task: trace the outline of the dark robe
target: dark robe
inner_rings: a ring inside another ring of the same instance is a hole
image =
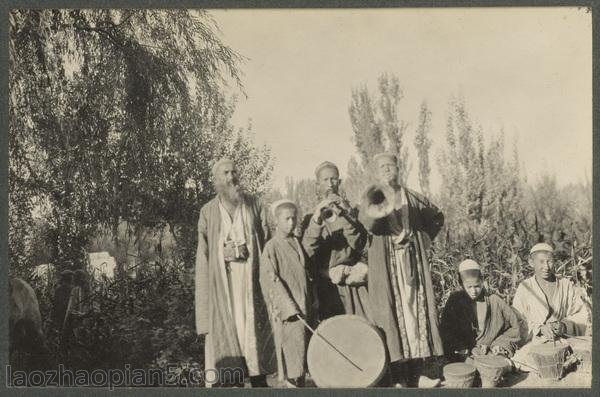
[[[438,316],[431,276],[428,252],[433,240],[443,226],[444,218],[440,210],[425,197],[411,190],[403,188],[395,194],[405,194],[403,207],[396,210],[388,216],[388,221],[413,232],[407,250],[409,254],[404,261],[408,267],[404,272],[412,277],[418,292],[418,304],[419,324],[407,324],[419,328],[419,350],[417,354],[411,354],[408,348],[406,327],[399,298],[396,270],[391,266],[390,245],[391,232],[385,228],[370,236],[368,251],[368,263],[369,271],[368,284],[370,308],[370,315],[374,323],[383,331],[389,355],[390,362],[408,359],[443,355],[443,348],[438,326]],[[366,218],[365,208],[360,208],[359,219],[365,226],[371,222]]]
[[[461,290],[452,293],[448,299],[442,314],[440,327],[446,356],[452,359],[455,355],[454,352],[466,349],[470,350],[476,346],[483,345],[490,347],[499,346],[508,352],[510,358],[521,343],[521,325],[516,313],[513,309],[498,296],[494,294],[488,294],[484,291],[484,298],[487,308],[483,331],[478,331],[478,319],[474,309],[474,302],[465,291]]]
[[[307,215],[303,222],[303,233],[302,244],[308,255],[312,258],[317,270],[316,280],[319,304],[319,316],[321,320],[340,314],[354,314],[369,318],[368,311],[368,296],[366,283],[362,285],[346,285],[343,281],[337,284],[333,283],[326,273],[331,269],[339,265],[353,266],[362,259],[362,253],[367,240],[367,232],[357,220],[355,212],[353,211],[343,216],[339,216],[334,223],[318,225],[311,220],[312,214]]]

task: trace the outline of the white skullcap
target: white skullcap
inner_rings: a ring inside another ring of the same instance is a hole
[[[329,161],[324,161],[316,167],[315,171],[315,175],[318,179],[319,172],[323,169],[328,168],[335,169],[339,176],[339,170],[337,166],[333,163]]]
[[[296,204],[296,203],[291,200],[287,199],[282,199],[275,201],[271,206],[271,212],[274,218],[276,215],[276,211],[278,207],[285,204],[289,204],[293,205],[297,210],[298,208]]]
[[[376,163],[379,159],[384,158],[388,158],[392,159],[396,164],[398,162],[397,157],[396,155],[390,152],[383,152],[376,154],[373,158],[374,162]]]
[[[530,255],[534,254],[533,253],[541,251],[552,252],[554,251],[551,245],[550,245],[546,243],[538,243],[533,246],[530,251]]]
[[[475,261],[471,259],[466,259],[459,264],[458,269],[459,273],[470,270],[477,270],[481,271],[481,266]]]
[[[212,170],[212,175],[214,176],[219,167],[225,164],[231,164],[235,165],[235,163],[232,159],[228,158],[222,158],[216,162],[212,167],[211,172]]]

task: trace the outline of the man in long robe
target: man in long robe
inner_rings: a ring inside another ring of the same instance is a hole
[[[374,157],[378,179],[390,202],[386,201],[383,206],[389,206],[390,210],[385,212],[386,216],[372,216],[374,207],[367,205],[360,208],[359,219],[371,233],[368,251],[368,265],[369,269],[368,284],[371,317],[374,322],[384,333],[390,361],[391,381],[401,385],[416,386],[423,380],[420,376],[424,358],[443,355],[443,348],[438,326],[438,317],[431,277],[429,258],[427,252],[433,240],[443,225],[444,217],[440,210],[421,195],[400,185],[398,179],[398,168],[396,155],[383,153]]]
[[[304,221],[304,232],[302,243],[306,251],[310,252],[317,269],[317,289],[319,297],[319,318],[323,320],[332,316],[342,314],[355,314],[368,318],[367,266],[361,262],[363,250],[367,240],[367,232],[356,219],[356,212],[346,200],[340,196],[339,189],[340,184],[339,171],[336,165],[326,161],[318,166],[315,171],[317,182],[318,193],[320,201],[312,214],[307,215]],[[339,213],[334,221],[330,223],[321,218],[321,209],[335,204]]]
[[[531,367],[535,368],[535,364],[529,359],[529,350],[533,345],[551,342],[561,338],[584,335],[586,331],[587,317],[587,311],[574,284],[567,279],[556,277],[555,271],[552,246],[545,243],[538,243],[530,249],[529,264],[534,268],[534,275],[519,284],[513,300],[513,307],[520,317],[525,328],[524,332],[526,344],[516,352],[514,357],[516,366],[524,371],[528,371]]]
[[[259,260],[262,249],[270,236],[264,209],[256,198],[242,191],[240,186],[236,167],[231,160],[224,159],[214,164],[213,174],[217,196],[201,208],[198,224],[198,245],[195,270],[195,308],[197,333],[205,336],[205,363],[206,385],[211,386],[210,382],[240,386],[240,379],[232,379],[236,374],[229,374],[230,379],[223,379],[225,369],[243,370],[244,377],[249,376],[252,386],[266,387],[266,374],[274,372],[276,367],[272,332],[264,299],[259,285]],[[216,382],[208,377],[208,370],[212,370],[222,378]]]

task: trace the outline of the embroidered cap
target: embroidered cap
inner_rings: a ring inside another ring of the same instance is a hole
[[[373,158],[373,160],[375,163],[379,161],[379,159],[386,158],[393,160],[393,161],[396,165],[398,161],[396,155],[390,152],[383,152],[376,154]]]
[[[530,255],[534,254],[533,253],[541,251],[552,252],[554,251],[551,245],[550,245],[546,243],[538,243],[533,246],[530,251]]]
[[[287,199],[282,199],[275,201],[271,206],[271,213],[273,217],[276,217],[276,212],[277,208],[285,204],[290,204],[292,205],[298,210],[296,203],[291,200]]]
[[[461,273],[465,271],[473,270],[477,270],[481,271],[481,266],[475,261],[471,259],[466,259],[459,264],[458,269],[459,273]]]
[[[330,168],[335,170],[338,174],[339,176],[339,170],[337,166],[333,163],[329,161],[324,161],[316,167],[315,172],[315,176],[318,178],[320,171],[326,168]]]

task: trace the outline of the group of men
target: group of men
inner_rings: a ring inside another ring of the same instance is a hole
[[[422,374],[423,363],[428,358],[453,353],[455,346],[447,342],[456,335],[439,327],[428,250],[444,223],[443,213],[424,196],[400,185],[398,177],[398,159],[391,153],[380,153],[373,158],[379,185],[387,192],[391,213],[387,214],[387,228],[378,230],[364,208],[352,206],[339,191],[341,181],[338,167],[329,161],[319,164],[315,171],[318,201],[313,213],[305,217],[297,234],[291,235],[295,222],[290,200],[273,204],[270,213],[259,199],[243,191],[234,161],[221,158],[212,168],[216,196],[201,208],[198,224],[198,245],[195,272],[195,306],[197,334],[205,335],[205,370],[212,369],[218,373],[225,368],[242,368],[253,387],[267,387],[266,374],[294,371],[292,361],[305,360],[305,344],[292,342],[303,338],[302,326],[306,322],[316,323],[330,317],[341,314],[355,314],[365,318],[383,333],[390,367],[380,385],[415,386],[430,384]],[[584,333],[586,312],[569,281],[554,278],[551,246],[533,249],[530,260],[536,275],[521,284],[507,315],[514,314],[519,326],[513,350],[496,348],[494,353],[511,355],[526,342]],[[489,325],[490,300],[473,279],[477,293],[470,299],[485,303],[469,305],[475,325],[471,338],[459,347],[478,349]],[[277,218],[278,231],[265,251],[265,246],[272,234],[269,221]],[[306,267],[307,273],[282,270],[286,263]],[[241,386],[218,379],[211,386]],[[510,325],[506,328],[501,322],[495,336],[506,333]],[[325,219],[327,208],[336,208],[335,216]],[[299,379],[285,378],[295,387]]]

